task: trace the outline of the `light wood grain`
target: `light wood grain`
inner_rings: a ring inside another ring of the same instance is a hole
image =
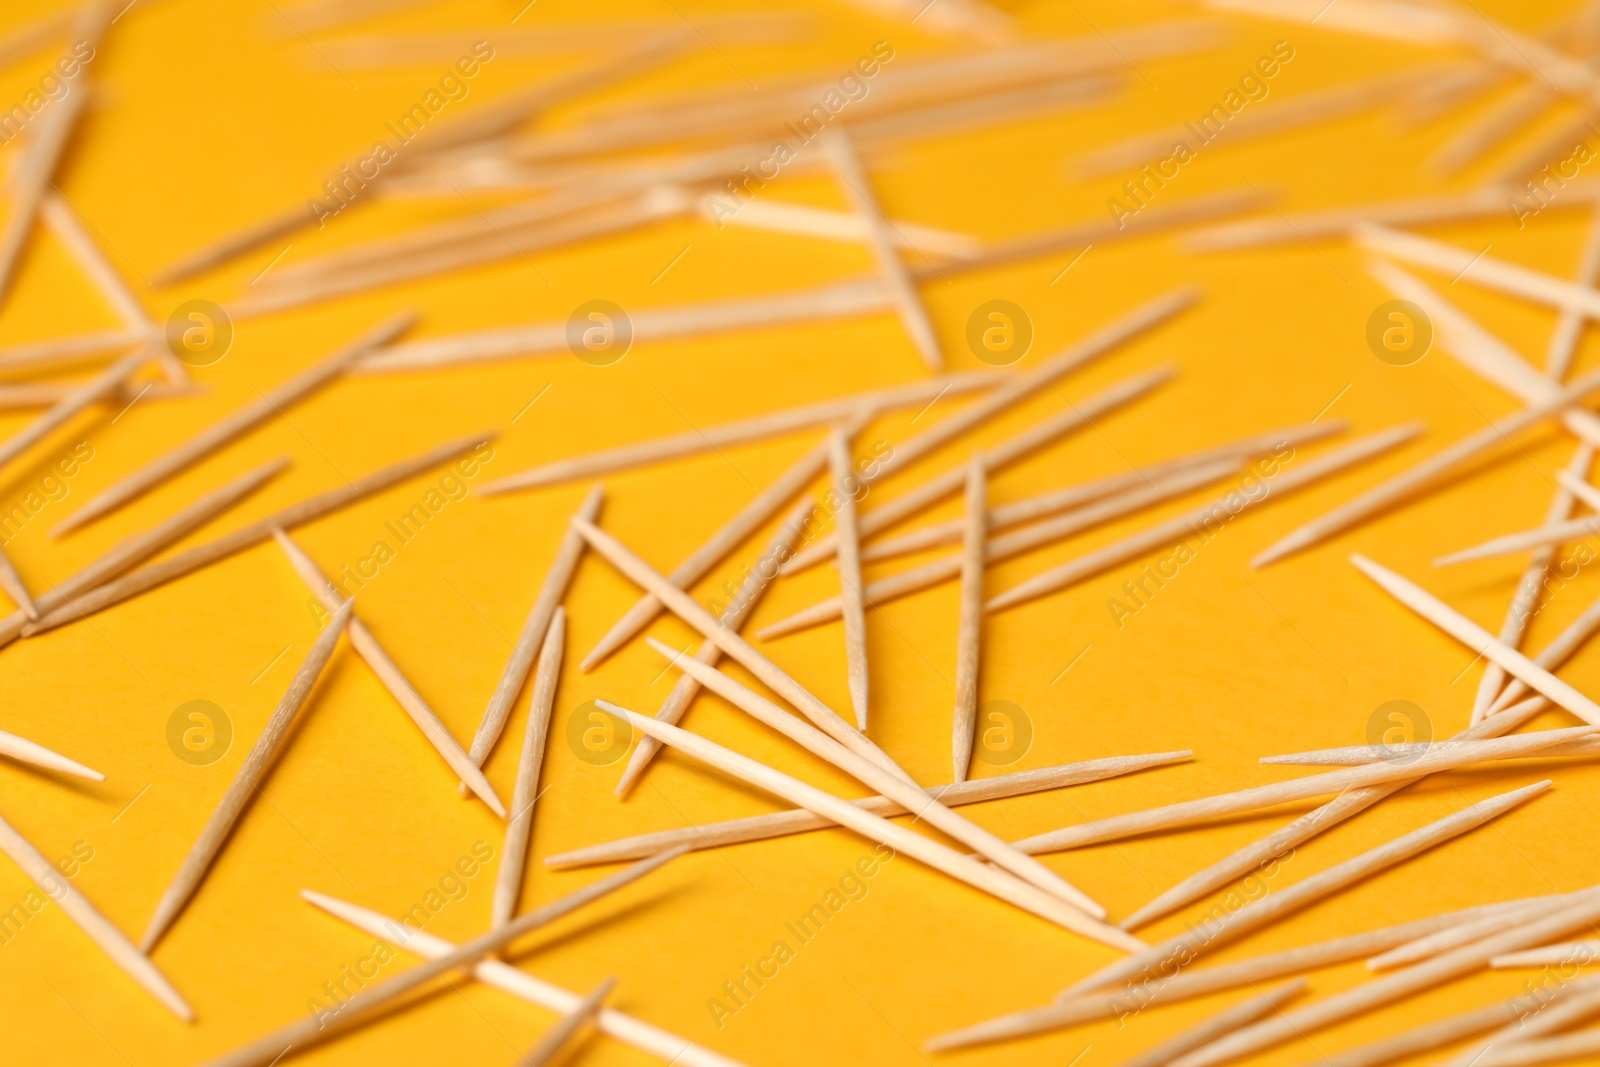
[[[1348,425],[1335,419],[1325,423],[1284,428],[1152,463],[1129,471],[1100,477],[989,509],[985,525],[992,532],[1043,519],[1141,487],[1149,482],[1228,459],[1241,461],[1268,453],[1278,447],[1291,447],[1342,432]],[[863,562],[874,561],[948,545],[963,543],[967,521],[963,516],[867,545],[862,554]]]
[[[325,626],[204,828],[158,903],[143,938],[142,947],[147,953],[160,939],[191,898],[285,742],[289,729],[333,652],[352,615],[353,601],[347,601]]]
[[[552,711],[565,648],[566,625],[564,608],[558,606],[546,630],[539,657],[513,794],[512,808],[506,831],[491,909],[491,927],[498,928],[508,923],[514,915],[521,892],[527,857],[531,844],[534,808],[539,796],[538,783],[546,748]]]
[[[889,846],[979,890],[1070,931],[1126,951],[1127,937],[1108,933],[1114,929],[1090,917],[1082,911],[1003,870],[986,865],[866,811],[842,799],[682,729],[630,711],[606,701],[596,701],[600,707],[627,720],[631,726],[707,764],[830,819],[870,839]]]
[[[158,340],[144,331],[120,327],[14,344],[0,347],[0,373],[29,372],[80,363],[105,353],[144,347]]]
[[[828,442],[824,440],[803,455],[666,576],[674,585],[687,589],[705,576],[713,566],[764,524],[791,498],[820,474],[828,462]],[[658,599],[647,593],[608,631],[580,663],[580,669],[587,672],[643,630],[664,610]]]
[[[1151,484],[1142,479],[1136,487],[1084,507],[988,539],[985,550],[986,566],[1063,540],[1094,527],[1183,494],[1236,470],[1236,462],[1224,460],[1209,465],[1190,468],[1165,476]],[[960,577],[963,553],[955,553],[867,585],[865,597],[875,606]],[[840,617],[840,600],[836,597],[808,607],[757,632],[762,639],[778,637]]]
[[[701,684],[764,724],[913,813],[917,818],[972,848],[998,866],[1102,921],[1106,915],[1105,908],[1053,871],[952,810],[927,791],[906,782],[868,760],[858,756],[815,728],[791,715],[713,667],[700,664],[651,638],[651,646],[679,669],[694,676]],[[1144,947],[1131,939],[1108,935],[1127,950]]]
[[[1430,932],[1446,928],[1523,903],[1509,901],[1443,913],[1416,920],[1209,967],[1185,968],[1170,976],[1156,975],[1126,996],[1108,996],[1104,991],[1072,998],[1062,998],[1049,1005],[1008,1014],[925,1040],[924,1049],[940,1051],[1002,1041],[1086,1023],[1125,1020],[1148,1007],[1165,1005],[1242,986],[1248,986],[1356,960]]]
[[[1537,370],[1520,355],[1432,288],[1404,270],[1387,263],[1376,262],[1368,265],[1368,271],[1399,297],[1418,305],[1431,321],[1441,346],[1466,367],[1525,403],[1541,403],[1560,394],[1561,388],[1557,380]],[[1600,445],[1600,416],[1582,407],[1575,407],[1560,414],[1563,425],[1586,444]]]
[[[885,282],[903,325],[910,337],[917,352],[930,371],[938,374],[944,370],[945,360],[936,334],[912,282],[899,257],[891,231],[871,189],[871,184],[848,133],[842,126],[831,129],[821,138],[822,147],[852,208],[867,226],[870,247],[880,276]]]
[[[40,205],[48,193],[53,178],[91,93],[88,72],[81,66],[73,76],[62,79],[67,91],[41,114],[14,172],[9,178],[10,202],[0,234],[0,301],[11,294],[22,250],[33,227]],[[100,42],[115,12],[112,5],[102,0],[92,0],[79,8],[71,30],[74,39],[86,42],[92,51]]]
[[[520,1062],[519,1067],[543,1067],[554,1062],[575,1044],[580,1030],[599,1014],[605,1000],[614,988],[617,980],[614,976],[605,979],[541,1038],[539,1042]]]
[[[1495,915],[1487,916],[1427,935],[1369,958],[1366,962],[1367,969],[1374,971],[1390,970],[1422,961],[1463,945],[1523,924],[1537,918],[1549,908],[1545,902],[1533,901]],[[1563,902],[1576,902],[1575,894],[1565,894]]]
[[[360,618],[352,615],[347,626],[352,649],[365,661],[450,768],[467,781],[478,796],[500,817],[506,817],[506,810],[491,785],[422,696]],[[280,528],[273,531],[273,536],[308,589],[330,613],[339,611],[344,601],[335,587],[306,552]]]
[[[583,538],[570,529],[564,532],[559,548],[489,701],[471,744],[469,754],[472,762],[479,767],[486,761],[502,733],[512,706],[533,665],[536,652],[581,560],[584,544]],[[604,495],[602,486],[594,485],[575,514],[591,522],[597,517]],[[459,792],[465,795],[464,783]]]
[[[118,966],[181,1020],[191,1022],[194,1018],[193,1010],[169,981],[137,947],[66,879],[60,876],[49,860],[4,819],[0,817],[0,849]]]
[[[980,656],[983,575],[986,562],[988,508],[985,469],[981,457],[975,455],[969,466],[965,508],[966,527],[963,544],[954,707],[952,721],[952,782],[965,781],[971,757],[977,706]]]
[[[680,589],[674,586],[629,548],[588,521],[575,517],[570,521],[590,545],[632,581],[656,595],[675,615],[714,642],[729,656],[754,673],[761,682],[780,695],[820,729],[852,751],[874,762],[909,782],[911,778],[894,760],[730,628],[722,623]]]
[[[104,774],[25,738],[0,730],[0,755],[25,763],[66,774],[95,781],[104,781]]]
[[[1202,252],[1225,251],[1345,236],[1362,224],[1409,226],[1497,217],[1506,215],[1506,195],[1502,188],[1490,187],[1460,192],[1439,193],[1308,212],[1284,214],[1273,213],[1190,231],[1184,240],[1189,249]],[[1600,180],[1582,179],[1568,187],[1575,194],[1571,200],[1556,200],[1552,207],[1583,208],[1600,188]]]
[[[1473,458],[1503,443],[1522,431],[1588,397],[1600,384],[1600,370],[1578,377],[1552,400],[1526,407],[1479,430],[1291,532],[1252,560],[1252,566],[1260,567],[1317,544],[1392,506],[1414,502],[1429,488]]]
[[[982,451],[987,472],[992,474],[1069,434],[1081,430],[1096,418],[1140,398],[1173,377],[1173,368],[1163,366],[1132,376],[1073,405]],[[860,532],[863,539],[962,491],[966,478],[965,462],[947,469],[887,503],[861,515]],[[787,564],[783,573],[788,576],[829,559],[837,551],[837,535],[829,534],[819,538]],[[874,474],[874,482],[903,464],[896,462]],[[888,463],[900,456],[917,454],[900,448]],[[925,440],[945,423],[912,441]],[[946,423],[961,418],[962,412]]]
[[[1201,1047],[1274,1011],[1306,990],[1308,981],[1300,977],[1268,992],[1253,996],[1164,1041],[1129,1060],[1123,1062],[1120,1067],[1164,1067],[1178,1056]]]
[[[1253,1025],[1174,1062],[1173,1067],[1212,1067],[1317,1031],[1322,1028],[1395,1003],[1441,983],[1483,968],[1493,956],[1547,941],[1584,926],[1600,917],[1600,890],[1590,890],[1582,903],[1561,908],[1546,918],[1466,946],[1271,1019]]]
[[[1474,741],[1446,751],[1431,751],[1398,767],[1391,762],[1346,769],[1106,818],[1016,841],[1017,847],[1035,853],[1082,847],[1136,835],[1184,826],[1234,813],[1256,810],[1281,803],[1418,777],[1480,762],[1525,756],[1596,731],[1594,727],[1544,731],[1534,735]]]
[[[1480,254],[1427,238],[1368,224],[1357,227],[1354,232],[1358,244],[1367,249],[1418,265],[1433,268],[1459,281],[1469,281],[1502,293],[1593,318],[1600,317],[1600,293],[1562,278],[1519,266],[1485,254]]]
[[[830,828],[838,824],[804,809],[791,810],[638,835],[549,856],[545,861],[548,866],[562,868],[633,860],[685,843],[695,849],[713,848]],[[1020,772],[927,788],[928,792],[949,806],[972,804],[1091,782],[1188,760],[1193,752],[1187,751],[1110,758]],[[876,796],[850,801],[874,814],[886,817],[906,814],[908,810],[886,797]]]
[[[1546,546],[1534,552],[1520,578],[1498,635],[1499,639],[1509,647],[1520,649],[1529,624],[1545,603],[1542,591],[1556,553],[1556,546]],[[1472,716],[1472,723],[1480,721],[1498,707],[1510,706],[1527,688],[1520,680],[1512,680],[1518,691],[1502,704],[1498,698],[1504,693],[1508,676],[1502,666],[1491,662],[1486,667],[1475,695]],[[1564,485],[1559,485],[1544,516],[1546,525],[1564,521],[1571,516],[1576,498]],[[1585,477],[1594,458],[1594,448],[1586,443],[1579,443],[1565,471],[1577,477]],[[1542,653],[1534,661],[1548,670],[1551,666]],[[1595,624],[1600,626],[1600,612],[1595,612]]]
[[[1577,1000],[1585,1001],[1583,1008],[1590,1011],[1600,1010],[1600,1003],[1593,1003],[1591,994],[1595,986],[1593,979],[1563,984],[1550,990],[1550,999],[1531,1011],[1530,996],[1525,994],[1458,1014],[1329,1056],[1318,1058],[1319,1067],[1375,1067],[1431,1052],[1496,1027],[1506,1030],[1506,1038],[1501,1044],[1514,1048],[1532,1028],[1548,1033],[1547,1019],[1554,1015],[1568,1022],[1578,1015],[1564,1011]],[[1458,1057],[1448,1062],[1454,1067],[1470,1062],[1482,1062],[1486,1049],[1480,1045],[1470,1059]]]
[[[471,143],[505,137],[531,117],[564,100],[652,70],[682,53],[685,36],[672,34],[618,51],[605,61],[561,73],[521,89],[513,90],[434,130],[395,167],[381,173],[383,180]],[[150,275],[153,287],[170,286],[222,265],[247,252],[286,237],[318,221],[317,216],[299,202],[245,228],[212,241]]]
[[[766,552],[748,572],[728,606],[719,617],[719,622],[735,632],[739,631],[776,576],[778,565],[791,554],[794,545],[805,531],[805,522],[816,506],[811,498],[803,498],[784,519]],[[689,673],[680,676],[655,718],[676,725],[700,689],[700,683]],[[615,790],[615,796],[624,797],[661,748],[661,744],[651,737],[642,737],[636,746]],[[704,639],[694,658],[708,666],[715,666],[723,656],[722,649],[712,640]]]
[[[856,719],[857,729],[864,731],[869,727],[870,681],[859,533],[855,494],[862,487],[854,478],[849,439],[843,430],[835,429],[828,438],[828,450],[838,547],[838,566],[847,669],[847,687]]]
[[[302,399],[343,373],[347,367],[376,347],[384,345],[410,328],[419,317],[413,312],[403,312],[374,327],[327,358],[277,386],[167,453],[101,491],[51,531],[57,537],[120,507],[166,481],[179,472],[209,456],[224,445]]]
[[[745,1065],[613,1008],[602,1008],[596,1017],[596,1026],[606,1035],[670,1063],[693,1067],[741,1067]],[[429,932],[419,930],[371,910],[319,893],[304,889],[301,896],[315,906],[371,936],[391,942],[426,959],[435,959],[453,952],[457,946]],[[472,975],[487,985],[557,1013],[571,1012],[582,1000],[581,996],[493,958],[484,958],[469,966]]]
[[[1503,642],[1411,581],[1359,554],[1353,554],[1350,562],[1398,601],[1448,634],[1500,666],[1538,692],[1591,725],[1600,725],[1600,706],[1571,686]]]
[[[1477,828],[1550,789],[1551,782],[1546,780],[1481,801],[1319,872],[1285,888],[1279,888],[1215,919],[1195,926],[1106,967],[1068,987],[1063,995],[1071,996],[1112,987],[1154,968],[1159,974],[1176,966],[1185,966],[1196,957],[1264,927],[1296,911],[1456,837]]]
[[[41,613],[51,613],[72,602],[73,598],[116,577],[180,539],[239,502],[289,466],[289,457],[279,457],[243,474],[220,487],[205,494],[154,527],[124,539],[79,571],[57,583],[36,599],[36,606]],[[0,620],[0,646],[19,637],[29,621],[25,613],[20,610]]]
[[[41,613],[8,555],[0,548],[0,587],[28,619],[37,619]]]
[[[22,430],[0,444],[0,467],[10,463],[74,417],[96,403],[121,393],[127,380],[153,357],[153,347],[145,346],[135,353],[121,358],[92,379],[75,389]]]
[[[1194,537],[1204,542],[1206,526],[1243,511],[1246,504],[1235,510],[1230,501],[1236,497],[1249,500],[1236,492],[1197,509],[1168,520],[1044,572],[990,599],[984,607],[987,612],[999,611],[1057,591],[1136,556]],[[1415,437],[1422,429],[1421,424],[1404,424],[1361,439],[1283,471],[1267,482],[1265,500],[1269,501],[1364,462]]]
[[[687,851],[678,849],[653,857],[558,899],[390,979],[364,987],[344,1002],[334,1017],[304,1017],[227,1054],[207,1061],[204,1067],[265,1067],[278,1061],[290,1051],[303,1049],[367,1021],[373,1014],[400,997],[453,970],[476,963],[482,957],[504,947],[526,934],[636,881]]]
[[[1418,779],[1411,779],[1351,790],[1344,793],[1184,880],[1131,915],[1121,925],[1133,929],[1171,913],[1253,870],[1262,868],[1307,841],[1401,790]],[[1468,741],[1503,736],[1532,718],[1538,708],[1521,708],[1474,725],[1456,735],[1456,739]]]
[[[269,539],[274,528],[290,529],[337,511],[346,506],[413,477],[493,439],[493,432],[447,442],[416,456],[395,463],[346,484],[305,499],[211,541],[92,588],[60,608],[46,613],[42,618],[23,627],[23,635],[29,636],[82,618]]]
[[[743,445],[802,430],[825,426],[852,416],[864,408],[886,411],[911,406],[925,405],[941,397],[958,397],[967,393],[996,388],[1006,377],[999,371],[966,372],[815,403],[675,435],[612,448],[550,463],[478,486],[476,493],[483,496],[541,487],[651,465],[719,449]]]

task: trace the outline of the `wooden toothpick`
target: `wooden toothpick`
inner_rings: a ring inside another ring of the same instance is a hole
[[[1093,527],[1185,493],[1236,470],[1236,462],[1224,460],[1171,473],[1149,484],[1144,478],[1132,488],[1076,510],[988,539],[985,550],[986,566],[1068,538]],[[959,578],[962,568],[963,553],[956,553],[869,584],[864,591],[866,599],[877,605]],[[840,617],[841,601],[836,597],[808,607],[757,632],[763,640],[781,636]]]
[[[1034,452],[1092,424],[1095,418],[1135,401],[1171,379],[1174,368],[1162,366],[1133,376],[1093,395],[983,451],[986,471],[992,474]],[[966,480],[966,464],[957,465],[860,517],[859,536],[868,537],[962,491]],[[786,564],[783,573],[787,576],[822,562],[836,553],[838,545],[835,533],[822,536]]]
[[[1445,751],[1431,752],[1398,767],[1390,762],[1340,770],[1097,820],[1014,842],[1019,848],[1036,853],[1089,846],[1143,833],[1189,825],[1228,814],[1254,810],[1285,802],[1418,777],[1479,762],[1516,758],[1595,732],[1596,728],[1587,726],[1560,730],[1542,731],[1538,734],[1478,741]]]
[[[357,480],[313,496],[208,542],[98,585],[21,629],[26,636],[85,618],[91,614],[270,539],[273,528],[290,529],[333,512],[408,479],[494,439],[493,432],[451,441],[363,476]]]
[[[354,601],[347,601],[325,626],[251,750],[169,886],[158,903],[141,945],[147,953],[159,940],[192,896],[285,740],[292,723],[333,652],[351,616]]]
[[[1415,264],[1430,267],[1458,279],[1468,280],[1503,293],[1600,319],[1600,293],[1564,279],[1426,238],[1374,225],[1362,225],[1355,230],[1356,239],[1363,247]]]
[[[961,592],[958,631],[954,710],[952,724],[952,782],[965,781],[972,751],[977,704],[982,602],[982,583],[986,560],[988,508],[985,469],[981,456],[975,455],[969,465],[965,509],[966,522],[961,567]]]
[[[81,593],[99,586],[160,551],[234,505],[289,466],[289,457],[278,457],[205,494],[167,519],[146,531],[126,538],[81,570],[56,584],[36,600],[37,609],[44,614],[55,612]],[[0,620],[0,646],[18,638],[29,619],[22,610]]]
[[[1556,554],[1556,546],[1546,546],[1533,553],[1510,602],[1498,637],[1504,643],[1519,651],[1529,623],[1543,605],[1542,589]],[[1502,704],[1497,698],[1502,694],[1508,676],[1499,664],[1489,663],[1482,676],[1474,700],[1472,722],[1479,722],[1498,706],[1510,706],[1527,687],[1518,680],[1512,680],[1518,691]],[[1571,490],[1561,485],[1553,496],[1545,516],[1547,525],[1563,521],[1571,516],[1576,498]],[[1586,443],[1579,443],[1565,472],[1577,477],[1585,476],[1592,462],[1595,450]],[[1534,661],[1547,669],[1551,667],[1542,654]],[[1600,613],[1596,613],[1596,623],[1600,625]]]
[[[347,626],[351,646],[369,666],[448,765],[469,783],[473,791],[500,817],[506,817],[506,809],[486,778],[361,619],[352,615]],[[329,612],[339,612],[344,602],[336,588],[307,553],[279,527],[273,530],[273,536],[306,586]]]
[[[1600,958],[1600,939],[1587,939],[1543,946],[1498,956],[1491,960],[1491,967],[1498,969],[1509,969],[1566,964],[1576,960]]]
[[[1575,996],[1590,1002],[1595,985],[1594,978],[1558,985],[1549,991],[1549,999],[1530,1012],[1528,994],[1493,1003],[1329,1056],[1322,1056],[1316,1061],[1319,1067],[1375,1067],[1420,1055],[1424,1055],[1497,1027],[1510,1031],[1504,1043],[1507,1047],[1526,1038],[1529,1027],[1537,1027],[1540,1032],[1549,1032],[1545,1016],[1563,1014],[1569,1023],[1573,1016],[1564,1012]],[[1471,1057],[1459,1057],[1448,1062],[1449,1067],[1463,1067],[1464,1063],[1483,1063],[1489,1047],[1479,1046]],[[1591,1007],[1586,1002],[1583,1007],[1592,1011],[1600,1006]]]
[[[1163,1005],[1243,986],[1257,987],[1261,983],[1355,960],[1430,932],[1447,928],[1524,902],[1514,901],[1478,906],[1219,965],[1182,969],[1172,976],[1156,976],[1136,994],[1109,997],[1103,990],[1084,996],[1061,999],[1048,1006],[1020,1011],[934,1037],[923,1044],[926,1049],[941,1051],[1012,1039],[1090,1022],[1111,1021],[1153,1005]]]
[[[1127,939],[1082,911],[1001,869],[985,865],[941,844],[874,815],[842,799],[682,729],[630,711],[606,701],[595,702],[606,711],[626,719],[632,727],[729,774],[826,817],[873,840],[886,844],[952,877],[1070,931],[1126,951]]]
[[[1591,515],[1502,536],[1465,549],[1436,558],[1433,562],[1435,566],[1444,566],[1525,551],[1552,548],[1567,542],[1582,540],[1600,531],[1600,516]]]
[[[1449,929],[1434,932],[1369,958],[1366,962],[1367,969],[1374,971],[1390,970],[1428,959],[1460,946],[1532,921],[1550,909],[1544,901],[1529,901],[1518,907],[1463,923]],[[1563,900],[1551,903],[1577,902],[1577,894],[1565,894]]]
[[[618,1010],[602,1007],[594,1021],[601,1032],[670,1063],[680,1063],[687,1067],[744,1067],[744,1065]],[[429,960],[455,952],[457,946],[431,933],[415,928],[371,910],[307,889],[300,894],[313,905],[375,938],[384,939]],[[481,958],[469,968],[474,977],[490,986],[557,1013],[569,1013],[583,1001],[581,996],[493,958]]]
[[[40,614],[38,607],[28,591],[20,575],[16,570],[8,555],[0,548],[0,587],[13,601],[28,619],[37,619]]]
[[[1275,448],[1302,444],[1344,431],[1346,425],[1333,421],[1288,427],[1152,463],[1130,471],[1108,475],[989,509],[985,524],[991,532],[1054,516],[1136,488],[1148,482],[1224,460],[1241,461],[1271,452]],[[963,543],[967,519],[959,517],[865,546],[862,561],[874,561],[942,546]]]
[[[710,451],[756,442],[796,431],[829,426],[866,408],[882,411],[925,405],[940,397],[956,397],[996,387],[1006,379],[1001,371],[980,371],[946,375],[931,380],[892,387],[783,410],[689,432],[621,446],[553,462],[478,486],[475,493],[485,496],[540,487],[627,470]]]
[[[681,670],[693,675],[701,684],[766,725],[910,811],[921,820],[964,843],[1004,869],[1100,920],[1105,918],[1105,908],[1032,857],[1023,854],[992,833],[977,826],[916,785],[910,784],[850,751],[814,727],[808,725],[715,668],[700,664],[651,638],[651,646]],[[1123,939],[1123,947],[1133,946],[1131,940]]]
[[[81,363],[88,357],[112,352],[144,348],[152,340],[144,331],[116,328],[8,345],[0,347],[0,372],[31,371]]]
[[[536,652],[543,640],[549,623],[558,609],[582,556],[584,544],[582,537],[569,529],[564,534],[557,552],[489,702],[471,743],[470,758],[479,768],[486,761],[502,733],[512,706],[533,665]],[[602,486],[594,485],[575,514],[591,522],[597,517],[604,495]],[[459,791],[465,796],[465,782]]]
[[[181,995],[140,950],[66,879],[60,876],[51,862],[6,821],[0,818],[0,849],[118,966],[184,1022],[193,1021],[194,1013]]]
[[[1419,779],[1408,779],[1350,790],[1184,880],[1140,909],[1123,922],[1124,928],[1133,929],[1176,910],[1274,860],[1309,840],[1399,791]],[[1456,735],[1453,740],[1476,740],[1501,736],[1517,728],[1537,713],[1538,708],[1520,708],[1485,720]]]
[[[11,733],[0,731],[0,755],[26,763],[63,773],[96,781],[104,781],[104,774],[27,739]]]
[[[1571,686],[1503,642],[1414,583],[1359,554],[1351,555],[1352,563],[1394,598],[1457,640],[1483,655],[1551,700],[1590,724],[1600,725],[1600,706]]]
[[[1212,1067],[1278,1044],[1397,1001],[1438,984],[1482,968],[1494,956],[1551,940],[1600,918],[1600,891],[1589,891],[1584,902],[1562,908],[1547,918],[1460,948],[1433,959],[1246,1028],[1174,1062],[1173,1067]]]
[[[810,498],[805,498],[786,516],[767,551],[749,571],[735,596],[719,618],[719,623],[738,633],[775,576],[777,566],[792,553],[793,546],[805,530],[805,520],[816,506]],[[680,676],[655,718],[676,725],[701,687],[700,683],[689,673]],[[615,790],[615,796],[624,797],[662,747],[653,737],[640,738]],[[712,640],[704,639],[694,658],[708,666],[716,666],[723,654],[722,649]]]
[[[1122,1063],[1119,1067],[1165,1067],[1177,1056],[1202,1047],[1221,1037],[1255,1021],[1279,1008],[1285,1003],[1305,992],[1308,982],[1300,977],[1268,992],[1253,996],[1185,1031]]]
[[[1430,287],[1406,271],[1387,263],[1377,262],[1368,265],[1368,271],[1399,297],[1416,304],[1428,316],[1444,348],[1467,368],[1526,403],[1546,402],[1561,392],[1561,386],[1555,379],[1538,371],[1518,353]],[[1580,406],[1561,413],[1561,421],[1568,430],[1590,445],[1600,444],[1600,417]]]
[[[837,525],[840,589],[846,652],[848,689],[856,718],[857,729],[865,731],[868,725],[869,695],[869,672],[859,535],[854,494],[859,485],[854,479],[848,438],[843,430],[835,429],[828,439],[828,454]]]
[[[593,548],[637,584],[656,595],[674,614],[717,644],[725,653],[755,674],[760,681],[779,694],[820,729],[852,751],[873,761],[909,782],[911,778],[889,756],[729,627],[723,624],[680,589],[674,586],[619,540],[583,519],[575,517],[570,522]]]
[[[1333,866],[1284,889],[1277,890],[1215,920],[1194,927],[1114,963],[1065,989],[1064,997],[1112,987],[1151,969],[1164,973],[1178,961],[1181,967],[1198,955],[1250,933],[1346,887],[1481,826],[1549,789],[1551,783],[1547,780],[1482,801]]]
[[[69,393],[20,432],[0,444],[0,466],[10,463],[53,431],[87,408],[121,391],[127,379],[152,358],[153,348],[142,347],[136,353],[122,358],[83,385]]]
[[[51,531],[57,537],[122,506],[215,452],[218,448],[300,400],[342,373],[353,362],[405,332],[419,317],[413,312],[403,312],[386,320],[319,363],[294,376],[167,453],[97,494]]]
[[[764,524],[791,498],[814,479],[828,463],[828,442],[823,441],[807,452],[665,577],[675,585],[686,589],[699,581],[713,566]],[[579,665],[586,672],[634,637],[659,615],[664,608],[653,595],[646,593],[602,638]]]
[[[626,861],[650,855],[682,843],[696,849],[719,847],[829,828],[837,824],[802,808],[634,836],[546,857],[547,866],[562,868]],[[1091,782],[1192,759],[1192,752],[1186,751],[1110,758],[1015,773],[928,788],[928,792],[948,806],[972,804]],[[884,818],[908,813],[904,807],[881,795],[850,802]]]
[[[519,1067],[543,1067],[553,1062],[573,1043],[582,1027],[598,1015],[606,998],[614,988],[617,980],[613,975],[605,979],[541,1038],[539,1042],[520,1063]]]
[[[10,294],[21,253],[52,179],[90,95],[90,78],[81,66],[72,77],[63,79],[68,92],[52,103],[41,117],[15,173],[10,176],[11,201],[0,235],[0,299]],[[92,50],[100,41],[114,16],[112,5],[102,0],[93,0],[79,9],[72,31],[74,39],[87,42]]]
[[[520,937],[636,881],[688,850],[678,849],[653,857],[598,881],[478,937],[382,983],[363,988],[347,1000],[332,1018],[313,1016],[285,1026],[234,1051],[207,1062],[206,1067],[265,1067],[278,1061],[290,1051],[306,1048],[365,1021],[382,1007],[439,976],[505,947]]]
[[[564,608],[558,606],[547,628],[540,653],[513,795],[511,816],[508,821],[491,910],[491,927],[498,928],[508,923],[515,913],[522,886],[533,826],[533,810],[539,795],[538,783],[545,752],[551,715],[565,647],[566,624]]]
[[[869,180],[847,132],[841,127],[835,127],[822,137],[823,148],[853,209],[867,224],[871,247],[880,275],[888,287],[905,328],[924,363],[935,373],[943,372],[945,361],[935,333],[909,275],[899,257],[893,236],[872,192]]]
[[[1065,588],[1109,567],[1190,536],[1223,513],[1234,513],[1227,496],[1048,570],[990,599],[985,605],[985,612],[999,611]],[[1418,424],[1405,424],[1369,436],[1282,472],[1269,483],[1265,500],[1269,501],[1379,455],[1416,436],[1423,428]]]
[[[1533,405],[1498,420],[1401,473],[1368,490],[1290,533],[1253,559],[1252,566],[1261,567],[1320,542],[1393,505],[1417,499],[1427,487],[1437,484],[1446,475],[1487,450],[1502,444],[1511,436],[1581,401],[1600,386],[1600,370],[1576,378],[1553,400]]]

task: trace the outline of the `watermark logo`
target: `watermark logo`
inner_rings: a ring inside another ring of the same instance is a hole
[[[979,305],[969,317],[966,329],[966,338],[969,348],[978,359],[993,366],[1008,366],[1016,363],[1026,356],[1033,342],[1034,330],[1031,319],[1021,307],[1009,300],[995,299]]]
[[[192,700],[178,706],[169,717],[166,728],[166,736],[169,747],[177,758],[194,766],[207,766],[221,759],[230,749],[233,736],[233,726],[227,713],[215,703],[204,700]]]
[[[1384,757],[1400,762],[1409,762],[1420,758],[1433,738],[1431,719],[1421,707],[1411,701],[1396,699],[1381,704],[1369,718],[1367,726],[1368,745],[1385,750]],[[1404,747],[1411,745],[1423,746],[1415,749]]]
[[[567,721],[566,736],[569,747],[580,760],[594,766],[608,766],[620,760],[630,748],[633,732],[630,723],[603,710],[594,701],[588,701],[574,709]]]
[[[1417,304],[1404,300],[1392,300],[1377,306],[1369,317],[1366,328],[1367,345],[1375,356],[1385,363],[1399,367],[1409,366],[1421,360],[1431,348],[1434,338],[1434,328],[1427,314]]]
[[[998,767],[1010,766],[1027,754],[1034,738],[1033,725],[1029,716],[1020,706],[1008,700],[997,699],[985,702],[979,708],[975,725],[976,733],[973,754],[974,758],[988,765]]]
[[[627,313],[618,305],[608,300],[596,299],[581,304],[572,313],[567,323],[566,336],[568,347],[580,360],[592,366],[602,367],[611,365],[621,360],[630,349],[634,336],[633,326]]]
[[[230,350],[234,337],[234,328],[231,319],[219,305],[208,300],[196,299],[181,304],[173,311],[166,324],[165,335],[167,345],[172,354],[186,364],[196,367],[205,367],[219,362]]]

